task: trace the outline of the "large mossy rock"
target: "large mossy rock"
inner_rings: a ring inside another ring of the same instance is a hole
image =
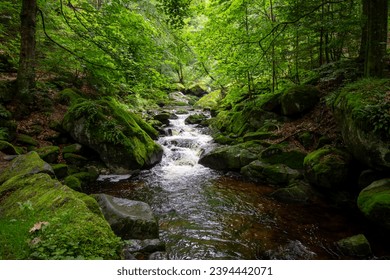
[[[221,146],[201,156],[199,163],[205,166],[209,167],[213,169],[219,170],[230,171],[228,170],[239,171],[243,167],[247,165],[251,162],[259,158],[260,154],[265,148],[264,144],[259,141],[251,141],[231,146]]]
[[[301,85],[297,86],[294,86],[285,91],[282,95],[280,99],[282,111],[283,115],[290,116],[298,115],[307,111],[314,107],[318,102],[320,98],[320,93],[318,89],[313,86],[307,85]]]
[[[301,178],[302,176],[300,172],[296,170],[291,168],[284,164],[271,164],[263,162],[259,160],[255,160],[250,163],[242,168],[240,173],[247,177],[253,181],[269,183],[273,185],[282,186],[287,185],[294,180]]]
[[[370,244],[367,239],[363,234],[358,234],[338,241],[337,244],[342,253],[347,256],[358,257],[362,258],[363,257],[368,257],[372,255],[371,247]]]
[[[54,172],[51,166],[40,158],[40,157],[36,152],[32,151],[27,154],[21,155],[15,158],[0,175],[0,184],[15,176],[24,175],[31,175],[39,173],[46,173],[54,177]]]
[[[41,158],[45,161],[49,163],[55,163],[58,161],[58,157],[60,152],[60,148],[57,146],[44,146],[46,147],[42,147],[35,150]]]
[[[382,179],[372,183],[367,187],[362,190],[359,195],[357,201],[358,206],[363,215],[373,222],[389,230],[390,230],[390,179]]]
[[[370,79],[365,79],[349,85],[340,91],[332,99],[332,104],[336,118],[341,128],[342,136],[347,148],[351,152],[354,157],[364,164],[375,170],[390,170],[390,148],[389,144],[390,136],[390,96],[389,92],[390,84],[390,80]]]
[[[13,228],[15,236],[25,235],[26,239],[21,248],[12,248],[29,254],[25,258],[40,259],[74,259],[78,258],[89,259],[121,259],[121,241],[113,232],[102,214],[96,201],[91,197],[72,190],[46,174],[36,174],[30,175],[21,173],[21,175],[10,178],[0,186],[0,217],[3,226]],[[7,249],[7,241],[3,239],[1,243],[4,248],[0,248],[0,252]],[[8,252],[11,257],[13,252]]]
[[[352,158],[348,152],[340,149],[329,147],[324,147],[308,154],[304,160],[304,171],[306,180],[315,186],[326,189],[339,188],[348,186],[351,173],[351,162]]]
[[[157,163],[161,160],[163,151],[160,145],[156,144],[150,137],[159,133],[136,115],[126,110],[125,105],[119,103],[113,99],[106,99],[95,101],[83,99],[79,99],[78,103],[71,106],[64,118],[64,127],[72,136],[78,142],[91,148],[96,151],[107,166],[115,173],[126,173],[132,170],[150,167]]]
[[[159,233],[158,224],[149,205],[143,202],[119,198],[104,194],[94,195],[98,202],[106,219],[115,233],[125,239],[151,239],[159,237]]]

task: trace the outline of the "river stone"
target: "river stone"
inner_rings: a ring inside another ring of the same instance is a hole
[[[260,182],[266,182],[275,185],[285,185],[289,184],[293,180],[301,178],[302,176],[299,171],[291,168],[286,165],[282,164],[269,164],[259,160],[256,160],[245,166],[241,170],[241,174],[247,177],[253,181]]]
[[[168,95],[170,100],[180,103],[187,104],[189,103],[190,98],[183,94],[182,92],[178,91],[176,92],[172,92]]]
[[[357,234],[359,235],[352,236],[341,240],[337,242],[337,244],[342,253],[347,256],[356,257],[367,257],[372,255],[371,247],[370,244],[366,238],[363,234]]]
[[[381,180],[375,181],[361,191],[357,199],[357,203],[359,210],[363,213],[365,217],[390,231],[390,179],[386,178]]]
[[[292,184],[285,188],[282,188],[278,189],[272,193],[271,192],[271,197],[272,197],[279,201],[286,203],[305,203],[309,201],[312,194],[310,187],[307,183],[298,181]]]
[[[147,239],[143,240],[134,239],[130,240],[126,240],[125,243],[124,250],[130,253],[138,252],[151,253],[159,251],[165,251],[165,243],[163,242],[159,239]]]
[[[230,171],[237,171],[239,170],[253,161],[259,158],[260,154],[265,148],[261,142],[254,141],[247,142],[231,146],[221,146],[201,156],[199,163],[207,167],[218,170]]]
[[[0,184],[4,182],[13,177],[20,175],[30,175],[40,173],[46,173],[54,177],[54,172],[52,168],[49,164],[42,160],[36,152],[33,151],[26,154],[18,156],[13,160],[11,162],[3,172],[0,176]]]
[[[106,194],[98,194],[94,196],[98,202],[106,219],[115,233],[124,239],[151,239],[158,238],[159,234],[158,224],[149,205],[143,202],[114,197]]]
[[[331,147],[324,147],[312,152],[305,157],[304,162],[304,174],[307,181],[312,184],[320,188],[328,189],[344,187],[349,183],[351,171],[351,164],[352,158],[349,153],[344,150]]]

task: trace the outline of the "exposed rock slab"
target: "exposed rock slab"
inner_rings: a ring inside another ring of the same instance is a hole
[[[98,194],[94,196],[98,202],[106,219],[115,233],[119,236],[125,239],[153,239],[158,238],[159,234],[158,229],[158,224],[149,205],[143,202],[114,197],[106,194]]]

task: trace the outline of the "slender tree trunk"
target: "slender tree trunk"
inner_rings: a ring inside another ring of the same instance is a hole
[[[363,0],[363,12],[363,16],[367,21],[366,33],[364,32],[366,28],[363,28],[362,43],[362,51],[364,54],[364,75],[367,77],[382,77],[384,73],[387,42],[388,6],[388,0]]]
[[[272,92],[274,92],[277,87],[277,74],[276,67],[275,48],[275,44],[273,40],[272,45],[271,53],[272,59]],[[276,18],[275,17],[273,8],[273,4],[272,0],[270,0],[270,15],[271,21],[272,23],[276,22]]]
[[[21,21],[21,40],[20,53],[18,73],[17,77],[18,93],[18,97],[24,104],[28,104],[32,102],[33,97],[33,93],[35,89],[35,48],[36,44],[35,40],[36,24],[37,0],[23,0],[22,7],[20,15]]]

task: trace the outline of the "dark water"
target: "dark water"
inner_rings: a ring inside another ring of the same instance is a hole
[[[340,255],[335,245],[336,241],[362,232],[356,217],[319,201],[314,205],[304,205],[286,204],[275,201],[268,195],[276,189],[269,186],[247,182],[235,176],[224,175],[197,164],[201,152],[213,145],[210,137],[194,126],[185,125],[184,120],[188,115],[180,115],[178,120],[171,120],[170,136],[161,137],[159,141],[164,147],[165,153],[162,162],[150,170],[143,171],[135,177],[117,182],[111,182],[102,179],[94,188],[92,192],[101,192],[124,198],[144,201],[150,204],[159,221],[160,229],[160,238],[166,242],[169,259],[339,259]]]

